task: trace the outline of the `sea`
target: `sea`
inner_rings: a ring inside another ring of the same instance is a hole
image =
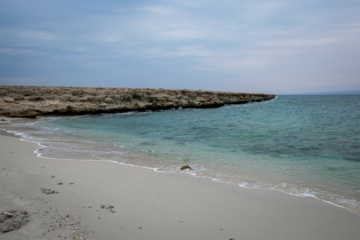
[[[113,114],[90,115],[73,117],[45,117],[35,121],[17,122],[7,126],[6,130],[20,135],[25,140],[37,142],[41,147],[35,152],[42,157],[83,161],[110,161],[116,163],[149,168],[159,172],[180,173],[189,174],[235,185],[242,188],[257,188],[278,191],[300,197],[311,197],[349,210],[360,215],[360,95],[298,96],[281,96],[269,101],[236,105],[226,105],[222,107],[210,109],[184,109],[180,108],[160,111],[132,112]],[[179,170],[183,165],[188,165],[193,169]]]

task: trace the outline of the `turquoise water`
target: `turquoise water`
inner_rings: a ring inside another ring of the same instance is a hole
[[[48,119],[31,124],[31,129],[23,136],[42,143],[46,148],[39,150],[42,155],[56,158],[108,160],[153,168],[159,171],[177,172],[182,165],[189,164],[193,169],[190,174],[210,177],[216,180],[237,184],[242,187],[257,188],[264,188],[283,191],[293,195],[315,197],[334,204],[348,208],[360,214],[360,95],[355,96],[280,96],[272,101],[239,105],[230,105],[215,109],[182,109],[154,112],[135,112],[123,114],[116,114]]]

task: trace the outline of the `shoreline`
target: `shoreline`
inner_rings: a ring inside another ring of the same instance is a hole
[[[39,140],[30,139],[26,132],[18,131],[14,130],[20,126],[16,126],[15,129],[2,129],[21,138],[21,141],[25,141],[30,143],[34,143],[38,145],[38,149],[33,152],[37,155],[37,157],[46,159],[66,161],[82,161],[89,162],[93,161],[100,162],[109,162],[114,164],[118,164],[130,167],[136,167],[151,170],[158,173],[177,174],[185,174],[194,177],[209,179],[211,181],[227,184],[246,189],[258,189],[268,191],[275,191],[296,197],[312,198],[327,204],[344,209],[359,216],[360,216],[358,205],[359,202],[353,198],[342,195],[336,192],[327,191],[323,189],[315,187],[311,185],[305,185],[283,182],[284,186],[278,183],[262,181],[256,182],[253,177],[240,174],[241,178],[239,179],[226,176],[227,173],[223,173],[215,172],[217,168],[209,168],[210,166],[205,167],[201,165],[197,166],[197,163],[193,163],[191,171],[181,171],[180,168],[187,162],[182,162],[172,163],[170,167],[158,166],[143,162],[145,158],[147,162],[149,156],[144,156],[146,153],[129,150],[132,154],[136,153],[136,157],[132,156],[130,160],[126,160],[128,155],[125,155],[124,161],[107,159],[97,159],[92,156],[81,156],[81,158],[62,158],[58,156],[49,156],[41,150],[51,149],[56,151],[56,148],[45,145]],[[38,121],[48,121],[45,119],[52,117],[46,117],[38,119],[10,118],[2,118],[10,123],[13,123],[13,121],[23,123],[34,123]],[[160,161],[167,161],[167,157],[162,157]],[[155,156],[149,155],[153,158],[159,158],[159,156],[153,157]],[[209,170],[204,173],[203,169]],[[136,163],[131,163],[134,159]]]
[[[76,231],[92,239],[247,239],[357,239],[359,232],[360,217],[344,209],[330,205],[315,199],[297,197],[276,191],[270,191],[259,189],[247,189],[186,174],[157,172],[148,169],[98,161],[75,161],[41,158],[37,157],[34,152],[39,147],[34,143],[19,140],[19,138],[0,134],[1,143],[0,196],[0,212],[12,209],[23,209],[29,212],[30,222],[18,230],[0,235],[4,239],[50,239],[54,238],[65,239]],[[41,193],[41,188],[60,192],[52,194]],[[53,223],[48,219],[57,219]]]

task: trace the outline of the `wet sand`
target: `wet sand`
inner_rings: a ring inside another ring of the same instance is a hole
[[[229,184],[215,182],[206,178],[195,177],[181,173],[159,173],[149,169],[127,166],[104,161],[74,161],[39,158],[34,153],[38,146],[0,130],[0,214],[12,210],[24,211],[28,212],[28,221],[18,229],[7,233],[0,233],[0,239],[99,239],[103,240],[110,239],[222,239],[226,240],[235,239],[285,239],[325,239],[358,239],[360,235],[360,216],[343,209],[312,198],[294,197],[280,192],[255,189],[245,189]]]

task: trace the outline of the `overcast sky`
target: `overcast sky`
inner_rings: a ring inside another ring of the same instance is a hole
[[[132,87],[217,90],[248,92],[283,93],[335,91],[360,89],[360,0],[225,0],[121,0],[98,1],[92,0],[0,0],[0,85],[86,86],[111,87]]]

